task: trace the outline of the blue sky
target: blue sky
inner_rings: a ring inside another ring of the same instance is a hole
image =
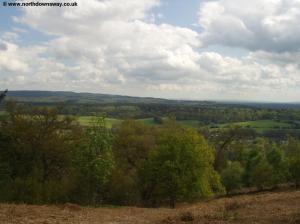
[[[21,13],[21,11],[16,9],[17,8],[8,8],[10,7],[4,8],[3,5],[0,9],[1,9],[1,15],[0,13],[1,23],[1,27],[0,25],[1,31],[8,30],[14,26],[12,17],[15,16],[19,16]],[[3,2],[3,1],[4,0],[1,0],[1,6]]]
[[[20,29],[25,30],[27,31],[22,34],[22,37],[18,40],[21,44],[26,45],[34,44],[38,42],[41,42],[46,41],[52,38],[51,36],[47,35],[42,32],[38,30],[34,29],[27,25],[15,22],[14,19],[20,17],[23,13],[21,9],[22,8],[10,7],[0,7],[0,13],[1,11],[0,17],[1,21],[0,26],[0,31],[3,32],[14,32],[15,28]],[[2,4],[3,0],[1,0]]]
[[[79,6],[58,8],[44,7],[33,7],[13,8],[0,6],[0,88],[19,89],[34,89],[80,91],[146,96],[208,100],[233,100],[291,102],[298,101],[300,82],[300,29],[298,23],[300,12],[300,0],[254,0],[250,2],[245,0],[129,0],[125,3],[119,0],[78,0]]]
[[[161,20],[158,21],[161,22],[171,24],[177,26],[187,27],[195,29],[195,25],[194,27],[193,24],[196,24],[198,20],[198,16],[197,15],[201,1],[202,0],[191,0],[187,1],[179,0],[164,0],[166,1],[162,1],[161,6],[154,9],[153,11],[158,14],[162,14],[163,16]]]

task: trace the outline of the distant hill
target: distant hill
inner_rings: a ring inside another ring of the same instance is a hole
[[[9,91],[7,95],[7,99],[11,99],[22,102],[43,103],[57,103],[62,102],[76,104],[110,104],[108,103],[115,104],[119,104],[117,103],[126,104],[176,104],[180,103],[189,104],[198,104],[202,103],[207,104],[213,104],[216,102],[205,101],[201,101],[175,100],[171,100],[159,98],[143,97],[137,97],[117,95],[104,94],[94,93],[81,93],[61,91],[33,91],[25,90],[23,91]]]
[[[238,102],[207,101],[185,100],[172,100],[159,98],[143,97],[137,97],[117,95],[104,94],[96,93],[81,93],[62,91],[37,91],[24,90],[20,91],[9,91],[7,95],[7,99],[11,99],[22,102],[41,104],[54,104],[58,103],[79,104],[166,104],[177,105],[179,104],[184,105],[205,106],[240,107],[262,108],[279,109],[300,109],[300,103],[272,103]]]
[[[56,91],[9,91],[7,97],[8,99],[12,99],[23,102],[50,103],[54,103],[63,102],[79,104],[90,103],[104,104],[111,103],[165,103],[169,102],[169,100],[154,98],[146,98],[126,96],[114,95],[105,94],[91,93],[78,93],[74,92]]]

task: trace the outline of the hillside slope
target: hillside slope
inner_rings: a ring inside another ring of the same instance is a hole
[[[151,209],[129,207],[115,208],[85,208],[70,204],[58,206],[41,206],[0,204],[0,223],[7,224],[62,224],[66,223],[71,224],[156,224],[169,224],[192,223],[202,224],[207,223],[217,224],[226,223],[260,223],[264,224],[270,223],[275,224],[280,223],[284,224],[291,223],[295,224],[300,223],[300,191],[288,191],[284,192],[273,192],[239,196],[217,199],[206,202],[197,203],[192,205],[182,205],[178,208],[173,210],[165,208]]]

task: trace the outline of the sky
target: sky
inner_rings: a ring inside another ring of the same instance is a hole
[[[300,0],[129,0],[38,0],[42,2],[77,2],[78,6],[62,7],[3,7],[3,2],[16,2],[12,0],[0,0],[0,89],[19,90],[51,90],[102,93],[175,99],[248,101],[271,102],[300,102]],[[30,2],[33,0],[21,0],[20,2]]]

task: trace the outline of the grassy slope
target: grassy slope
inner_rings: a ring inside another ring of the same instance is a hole
[[[254,195],[246,195],[212,200],[208,202],[202,202],[189,205],[182,205],[178,208],[173,210],[167,208],[151,209],[130,207],[108,208],[85,208],[75,205],[69,204],[58,206],[37,206],[0,204],[0,223],[11,224],[32,223],[30,224],[46,223],[50,224],[54,223],[59,224],[94,224],[98,223],[105,224],[177,224],[190,223],[199,224],[212,223],[210,224],[241,223],[250,224],[255,223],[268,224],[266,223],[278,224],[280,223],[285,224],[300,223],[300,191],[287,191],[283,192],[262,193]],[[188,212],[194,220],[193,222],[182,222],[182,215]]]

